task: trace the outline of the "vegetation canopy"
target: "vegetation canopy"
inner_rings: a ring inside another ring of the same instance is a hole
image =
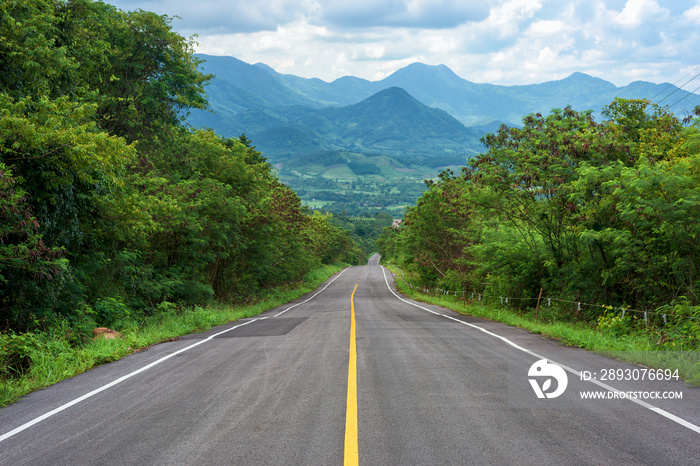
[[[700,309],[697,285],[700,251],[700,111],[685,125],[668,111],[647,101],[617,99],[604,109],[605,120],[597,123],[590,112],[579,112],[569,108],[553,110],[549,115],[534,114],[524,117],[522,128],[501,127],[499,131],[482,137],[487,151],[473,158],[459,173],[444,171],[407,213],[400,229],[386,229],[379,242],[384,260],[404,265],[419,285],[483,296],[511,297],[511,303],[523,310],[533,306],[542,292],[565,303],[558,308],[557,319],[591,322],[606,330],[611,322],[631,332],[646,315],[643,326],[658,323],[658,342],[667,349],[700,349]]]
[[[363,252],[352,235],[333,222],[330,216],[309,213],[292,190],[278,182],[270,165],[247,137],[224,138],[208,130],[194,130],[184,122],[190,110],[208,108],[204,87],[213,77],[200,72],[201,60],[193,55],[194,41],[173,32],[170,18],[141,10],[126,12],[104,3],[87,0],[1,0],[0,5],[0,255],[0,326],[7,336],[66,324],[79,342],[98,326],[126,328],[174,307],[204,305],[212,301],[247,302],[277,286],[300,282],[310,271],[327,263],[358,263]]]

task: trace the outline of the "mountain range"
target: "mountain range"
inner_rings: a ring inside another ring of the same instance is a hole
[[[576,110],[592,110],[597,114],[616,97],[649,99],[653,101],[681,101],[670,110],[682,117],[700,103],[700,98],[668,84],[635,82],[623,87],[580,73],[575,73],[565,79],[527,86],[505,86],[472,83],[459,77],[444,65],[433,66],[417,63],[408,66],[379,81],[371,81],[349,76],[330,82],[282,74],[263,64],[249,64],[232,57],[197,55],[203,60],[202,71],[215,75],[206,90],[212,111],[194,111],[187,120],[195,127],[209,127],[225,137],[237,137],[244,133],[276,168],[280,180],[294,189],[306,205],[327,210],[362,215],[382,210],[400,218],[406,205],[412,205],[425,189],[424,179],[435,177],[442,169],[463,166],[471,156],[485,150],[478,139],[486,132],[495,132],[501,124],[519,126],[524,115],[537,112],[547,114],[553,109],[570,105]]]
[[[663,104],[678,102],[670,110],[682,117],[700,103],[700,97],[682,90],[669,83],[659,84],[637,81],[623,87],[582,73],[575,73],[564,79],[531,85],[507,86],[474,83],[461,78],[444,65],[434,66],[414,63],[379,81],[370,81],[348,75],[331,82],[282,74],[261,63],[251,65],[232,57],[201,55],[203,72],[216,75],[206,89],[213,112],[194,111],[188,120],[194,127],[209,127],[229,138],[245,133],[273,161],[325,150],[341,150],[420,159],[459,154],[462,160],[483,149],[478,140],[483,133],[497,130],[501,123],[517,127],[526,114],[538,112],[546,114],[552,109],[569,105],[577,110],[593,110],[596,115],[615,98],[646,98],[656,102],[673,93]]]

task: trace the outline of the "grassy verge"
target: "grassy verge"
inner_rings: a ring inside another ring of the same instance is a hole
[[[401,278],[401,272],[389,265],[390,270],[400,278],[396,280],[398,290],[415,300],[445,307],[461,314],[488,319],[524,329],[536,334],[541,334],[557,340],[566,345],[587,349],[623,361],[657,369],[678,369],[679,374],[689,385],[700,385],[700,351],[669,351],[656,343],[655,337],[645,332],[640,331],[627,335],[617,336],[583,323],[564,322],[548,319],[536,319],[534,313],[525,313],[495,305],[467,301],[448,295],[433,295],[423,294],[409,288]]]
[[[0,335],[0,407],[4,407],[26,394],[79,374],[99,365],[115,360],[154,344],[170,340],[186,334],[207,330],[215,326],[240,319],[257,315],[264,311],[287,303],[315,289],[341,267],[329,266],[314,271],[307,276],[304,282],[293,288],[280,288],[271,290],[269,294],[254,304],[239,306],[220,304],[181,310],[176,309],[155,315],[140,324],[118,330],[123,334],[123,338],[108,340],[104,339],[76,341],[73,329],[63,322],[44,332],[18,335],[8,334]],[[20,371],[9,367],[10,358],[22,358],[24,369]]]

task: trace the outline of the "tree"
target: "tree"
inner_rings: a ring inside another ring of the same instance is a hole
[[[478,237],[473,228],[474,214],[468,186],[462,179],[454,177],[450,171],[441,172],[439,181],[428,183],[429,188],[419,200],[416,206],[408,210],[401,227],[401,245],[410,251],[409,258],[418,270],[423,281],[440,283],[444,286],[453,289],[463,289],[466,283],[470,283],[471,279],[470,272],[473,268],[471,246],[478,242]]]
[[[577,170],[580,179],[571,184],[571,197],[580,207],[579,227],[581,240],[594,250],[600,261],[596,275],[600,277],[602,287],[610,297],[632,303],[636,306],[653,307],[672,300],[681,295],[694,296],[693,277],[697,272],[697,243],[695,239],[698,233],[697,214],[698,191],[697,182],[697,151],[692,150],[693,129],[683,128],[680,122],[666,111],[643,101],[626,101],[616,100],[605,114],[612,118],[607,124],[611,134],[627,146],[632,161],[619,161],[603,167],[593,167],[584,163]]]
[[[50,281],[65,272],[66,260],[62,257],[64,250],[47,246],[38,232],[40,226],[27,202],[27,194],[18,186],[11,170],[0,162],[0,291],[0,323],[16,328],[25,328],[31,319],[30,310],[20,304],[26,304],[33,292],[37,290],[46,291],[46,281]],[[10,312],[13,307],[22,309],[22,313]]]
[[[80,65],[69,56],[64,48],[56,46],[56,38],[59,32],[57,9],[61,3],[56,0],[3,0],[0,4],[0,65],[0,92],[16,100],[29,96],[41,96],[56,97],[63,94],[58,88],[58,83],[64,80],[64,75],[73,75]]]
[[[684,296],[696,300],[698,243],[700,194],[698,186],[698,132],[695,124],[688,128],[666,110],[642,100],[617,100],[605,109],[606,120],[597,124],[588,112],[579,113],[571,109],[553,110],[549,116],[531,115],[524,119],[523,129],[502,127],[497,134],[489,134],[483,139],[488,151],[474,158],[458,177],[445,173],[407,214],[397,239],[386,234],[383,247],[392,246],[415,267],[425,281],[448,284],[450,276],[472,277],[493,292],[528,297],[536,296],[541,287],[572,300],[619,305],[628,303],[637,308],[654,309]],[[598,316],[600,308],[587,308],[590,319]]]
[[[355,243],[325,220],[310,217],[294,192],[279,183],[266,160],[247,137],[224,139],[210,131],[195,131],[183,124],[188,109],[206,107],[203,87],[210,78],[198,71],[199,60],[193,56],[193,41],[171,31],[170,18],[143,11],[124,12],[102,2],[86,0],[0,0],[0,270],[0,312],[13,328],[23,330],[47,319],[66,319],[83,328],[99,324],[113,325],[157,311],[161,303],[202,304],[214,299],[247,300],[261,289],[297,281],[313,267],[354,254]]]

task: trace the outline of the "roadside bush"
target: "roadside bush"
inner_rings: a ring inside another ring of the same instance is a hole
[[[659,344],[669,349],[688,351],[695,351],[700,350],[700,306],[693,306],[686,297],[680,297],[668,304],[657,309],[657,313],[666,314],[666,324],[658,329]]]
[[[6,379],[18,376],[24,373],[31,366],[31,354],[35,349],[37,345],[35,335],[31,333],[17,334],[11,330],[0,334],[0,379]]]
[[[131,312],[128,306],[123,303],[121,299],[110,297],[100,299],[95,303],[96,321],[101,326],[112,328],[127,324],[131,317]]]
[[[608,309],[602,315],[597,318],[597,327],[598,329],[616,336],[621,336],[630,334],[634,329],[635,327],[632,316],[628,315],[622,316],[622,312],[618,310]]]

